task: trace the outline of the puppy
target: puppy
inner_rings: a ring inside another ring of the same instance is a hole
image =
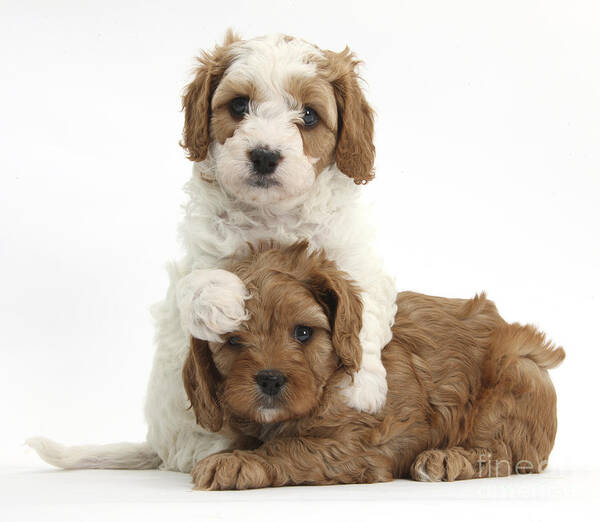
[[[410,292],[399,293],[392,341],[382,351],[389,389],[385,408],[372,415],[348,407],[342,391],[361,363],[360,332],[363,309],[358,287],[321,252],[310,252],[306,242],[286,248],[263,248],[230,268],[250,293],[245,305],[249,316],[240,327],[224,336],[224,342],[207,342],[194,339],[183,370],[185,388],[199,424],[211,430],[221,430],[236,441],[234,451],[211,455],[195,464],[192,474],[196,489],[241,489],[306,484],[369,483],[408,477],[422,481],[447,481],[522,473],[537,473],[545,468],[556,434],[556,395],[547,371],[564,360],[563,348],[556,348],[532,327],[506,323],[483,294],[470,300],[432,297]]]
[[[247,244],[272,239],[285,246],[306,238],[312,249],[321,249],[356,281],[362,312],[357,346],[362,352],[359,363],[352,367],[353,377],[340,384],[340,393],[350,407],[374,413],[385,403],[387,385],[380,351],[390,340],[395,311],[395,287],[373,245],[374,228],[360,199],[361,186],[373,178],[373,113],[359,86],[356,70],[357,61],[347,49],[336,54],[294,37],[275,35],[245,41],[229,33],[224,44],[200,56],[197,72],[184,97],[185,123],[183,145],[194,164],[193,177],[186,189],[190,197],[181,231],[186,255],[171,271],[171,286],[165,301],[154,310],[157,323],[157,349],[147,397],[148,441],[162,460],[162,468],[190,471],[194,462],[211,453],[225,449],[230,441],[218,433],[208,433],[195,423],[187,404],[180,377],[189,344],[189,336],[216,343],[246,319],[246,297],[223,269],[231,256],[247,253]]]
[[[220,433],[209,433],[194,422],[180,377],[191,336],[215,342],[246,319],[245,297],[224,267],[229,257],[247,251],[247,243],[273,239],[284,245],[308,238],[311,248],[321,249],[356,281],[358,296],[362,304],[361,328],[357,333],[361,356],[351,368],[354,377],[340,384],[340,393],[350,407],[374,413],[385,403],[387,383],[380,350],[389,342],[396,308],[394,286],[373,246],[374,229],[360,200],[361,186],[374,178],[373,113],[359,86],[355,59],[348,49],[336,54],[296,38],[277,34],[245,41],[229,32],[223,44],[200,56],[193,81],[186,88],[183,103],[185,113],[182,145],[195,166],[187,190],[189,197],[180,231],[186,255],[170,269],[170,286],[165,300],[154,308],[157,346],[146,399],[147,439],[146,443],[66,448],[46,439],[30,439],[30,443],[46,461],[63,468],[154,468],[189,472],[196,460],[229,447],[230,441]]]

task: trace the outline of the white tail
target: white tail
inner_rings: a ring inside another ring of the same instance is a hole
[[[63,469],[157,469],[162,461],[147,442],[141,443],[118,443],[102,445],[66,446],[42,437],[27,439],[26,444],[33,448],[43,460],[50,464]]]

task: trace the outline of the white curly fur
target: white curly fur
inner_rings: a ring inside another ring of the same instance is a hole
[[[185,188],[190,198],[180,230],[186,254],[182,260],[170,267],[170,285],[166,298],[152,309],[156,325],[156,352],[148,389],[145,412],[148,425],[147,444],[154,450],[148,454],[146,445],[124,446],[120,455],[112,454],[113,464],[151,467],[160,461],[160,468],[189,472],[196,461],[212,453],[228,448],[230,443],[223,435],[207,432],[197,425],[183,387],[181,372],[189,347],[189,334],[208,340],[215,340],[245,319],[243,302],[248,297],[241,281],[220,269],[229,257],[244,255],[250,243],[271,239],[284,245],[306,238],[313,249],[321,249],[362,288],[363,313],[360,339],[363,350],[362,367],[344,391],[350,406],[369,411],[377,410],[386,401],[387,385],[379,351],[391,340],[391,329],[396,311],[394,282],[385,272],[373,245],[373,228],[358,195],[362,189],[333,165],[315,177],[312,158],[300,157],[301,141],[287,121],[298,117],[298,111],[289,111],[282,102],[283,90],[278,83],[291,68],[297,73],[311,74],[311,69],[304,57],[319,50],[300,40],[285,42],[279,35],[251,40],[239,44],[238,57],[229,73],[250,77],[269,97],[269,107],[257,108],[241,131],[222,144],[213,143],[205,161],[194,164],[192,178]],[[252,187],[243,182],[248,176],[246,163],[234,160],[247,147],[247,143],[259,143],[266,139],[279,140],[277,146],[285,147],[292,160],[278,173],[280,184],[268,189]],[[58,466],[79,465],[94,459],[94,448],[75,448],[77,459],[55,458],[48,444],[32,444],[43,458]],[[108,457],[103,462],[107,468],[111,463]],[[140,454],[147,459],[140,464]]]
[[[234,274],[225,270],[217,269],[194,270],[184,277],[180,279],[177,285],[176,294],[182,328],[194,337],[205,340],[217,342],[222,341],[221,335],[235,330],[248,318],[245,310],[244,303],[250,296],[242,281]]]

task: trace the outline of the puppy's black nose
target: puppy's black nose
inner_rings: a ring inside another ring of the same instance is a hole
[[[256,148],[250,151],[250,159],[253,165],[253,169],[257,174],[264,175],[270,174],[274,172],[278,164],[281,159],[281,155],[279,151],[272,150],[265,148]]]
[[[275,396],[281,391],[287,380],[284,374],[276,370],[262,370],[256,374],[255,379],[261,390],[265,394],[271,396]]]

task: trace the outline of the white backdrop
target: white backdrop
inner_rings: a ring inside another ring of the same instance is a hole
[[[600,467],[594,447],[598,431],[599,300],[600,90],[600,4],[593,1],[394,1],[169,2],[115,1],[0,1],[0,399],[1,403],[0,458],[5,467],[48,468],[21,444],[27,436],[42,434],[71,444],[144,439],[142,404],[153,353],[149,305],[161,298],[166,288],[165,262],[178,256],[176,229],[184,199],[181,189],[192,169],[178,143],[183,125],[179,99],[199,49],[213,46],[229,25],[248,38],[269,32],[287,32],[336,51],[348,44],[365,63],[362,71],[370,101],[376,110],[377,178],[364,192],[377,203],[382,248],[400,288],[447,296],[468,296],[485,289],[507,320],[536,323],[568,351],[565,365],[552,372],[559,396],[559,432],[549,468],[559,472]],[[177,486],[187,491],[187,479]]]

